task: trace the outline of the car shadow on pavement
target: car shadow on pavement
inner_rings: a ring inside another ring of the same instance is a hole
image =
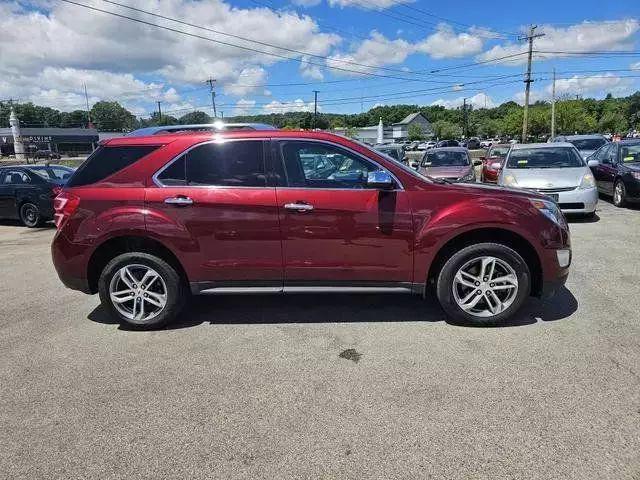
[[[220,325],[275,324],[390,322],[446,322],[453,326],[467,326],[457,324],[448,319],[435,299],[431,298],[424,300],[418,296],[395,294],[318,294],[314,295],[298,294],[285,295],[209,296],[195,296],[190,299],[188,306],[176,321],[163,328],[168,330],[194,327],[203,324]],[[554,298],[546,301],[530,298],[520,312],[514,318],[497,328],[522,326],[534,324],[540,321],[548,322],[564,319],[576,311],[578,304],[576,298],[563,286]],[[99,305],[89,314],[88,319],[96,323],[117,324],[116,320],[110,317],[106,310]],[[126,325],[119,325],[121,330],[137,330]]]
[[[592,216],[583,216],[575,214],[567,214],[565,217],[569,224],[588,223],[596,223],[600,221],[599,215],[597,213]]]
[[[35,231],[46,230],[51,229],[56,227],[53,221],[48,221],[44,223],[36,228],[29,228],[25,226],[18,220],[0,220],[0,226],[20,227],[26,231]]]

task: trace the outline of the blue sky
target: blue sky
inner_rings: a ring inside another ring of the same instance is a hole
[[[5,19],[0,44],[0,99],[12,98],[69,110],[82,107],[85,83],[92,103],[99,100],[118,100],[140,116],[148,115],[160,100],[164,111],[179,116],[195,109],[209,110],[210,98],[204,81],[211,76],[218,79],[216,85],[218,109],[226,115],[312,109],[313,90],[319,90],[320,111],[342,113],[360,112],[378,104],[411,103],[457,106],[465,96],[475,107],[492,106],[510,100],[522,101],[526,45],[516,38],[532,23],[539,25],[538,32],[546,34],[535,43],[533,100],[550,98],[551,69],[557,69],[557,92],[565,96],[603,97],[607,92],[623,96],[640,89],[640,7],[637,1],[602,2],[582,1],[514,3],[503,1],[480,5],[472,1],[434,2],[403,0],[118,0],[77,0],[82,6],[60,1],[0,2],[0,17]],[[135,23],[85,6],[139,19]],[[190,34],[185,35],[139,22],[148,22]]]

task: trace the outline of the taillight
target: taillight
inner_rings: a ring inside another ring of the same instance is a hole
[[[62,191],[54,200],[54,207],[55,211],[54,218],[54,222],[57,228],[61,228],[63,224],[75,211],[78,208],[80,201],[79,197],[69,192]]]

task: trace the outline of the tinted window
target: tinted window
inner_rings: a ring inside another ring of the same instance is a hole
[[[505,158],[509,151],[510,147],[511,146],[501,146],[499,147],[491,147],[487,156],[490,157],[494,157]]]
[[[117,172],[131,165],[140,159],[160,147],[158,146],[102,146],[97,149],[87,159],[76,171],[69,180],[67,184],[70,187],[89,185],[105,179]]]
[[[600,139],[597,138],[593,139],[583,139],[569,140],[569,142],[573,144],[578,150],[596,150],[608,142],[604,138]]]
[[[288,186],[316,188],[366,188],[367,172],[379,170],[377,166],[357,156],[337,147],[321,143],[297,141],[280,142],[281,152],[286,171]]]
[[[73,169],[65,167],[57,166],[48,166],[50,167],[42,166],[35,166],[28,169],[37,174],[43,178],[47,180],[65,180],[69,178],[73,172]]]
[[[232,141],[218,144],[213,143],[202,145],[191,150],[185,154],[186,160],[186,180],[188,185],[203,186],[227,186],[262,187],[266,185],[266,179],[264,163],[263,141]],[[178,178],[180,165],[174,171],[169,173],[174,177],[174,181]]]
[[[425,154],[422,164],[423,167],[434,167],[457,166],[466,166],[470,165],[470,161],[466,152],[456,151],[430,151]]]
[[[24,171],[18,170],[4,170],[2,173],[2,178],[0,183],[16,185],[31,183],[31,179]]]
[[[174,161],[159,174],[157,178],[164,186],[179,186],[186,185],[186,154],[181,156],[181,157]]]
[[[621,161],[624,163],[640,163],[640,143],[638,144],[621,146]]]
[[[545,147],[541,148],[529,148],[512,150],[508,159],[508,168],[520,168],[524,169],[531,168],[561,168],[580,167],[585,165],[582,159],[573,148],[559,147]]]

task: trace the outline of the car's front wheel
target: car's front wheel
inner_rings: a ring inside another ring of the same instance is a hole
[[[455,320],[462,323],[481,326],[498,325],[513,316],[520,308],[530,293],[530,271],[528,265],[519,253],[505,245],[493,243],[481,243],[464,248],[453,255],[444,265],[437,278],[437,297],[446,313]]]
[[[116,319],[130,325],[143,328],[158,328],[174,320],[183,308],[187,294],[186,287],[176,269],[164,260],[153,255],[139,252],[132,252],[122,254],[114,258],[105,266],[99,279],[99,293],[102,304]]]

